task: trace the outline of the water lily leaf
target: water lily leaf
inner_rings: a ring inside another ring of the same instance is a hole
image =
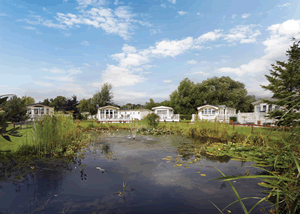
[[[199,173],[201,172],[196,172]]]
[[[167,160],[169,158],[162,158],[162,160]]]
[[[170,161],[167,161],[168,164]]]
[[[186,163],[188,164],[192,164],[194,162],[191,161],[189,162]]]
[[[201,174],[201,176],[206,176],[206,174]]]
[[[175,164],[178,166],[182,166],[182,164]]]

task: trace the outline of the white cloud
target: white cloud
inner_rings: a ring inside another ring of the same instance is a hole
[[[170,40],[165,40],[156,43],[156,47],[154,48],[149,48],[152,54],[159,56],[163,56],[165,57],[170,56],[174,57],[178,55],[183,53],[189,49],[193,46],[193,38],[191,37],[187,37],[187,38],[177,41],[179,40],[168,41]]]
[[[124,44],[122,50],[124,51],[122,52],[129,53],[135,53],[136,52],[136,48],[132,46],[126,45],[128,44]]]
[[[64,30],[81,27],[79,26],[82,25],[92,26],[96,28],[100,28],[109,34],[116,34],[120,36],[126,40],[131,38],[132,32],[136,27],[137,23],[143,26],[151,27],[149,26],[153,26],[147,22],[135,19],[137,15],[131,13],[131,8],[127,6],[120,6],[114,9],[100,7],[105,4],[105,0],[77,0],[79,7],[76,9],[79,9],[79,14],[67,13],[66,14],[57,12],[55,17],[56,23],[53,22],[53,20],[45,19],[40,16],[34,14],[30,15],[30,19],[22,19],[20,20],[32,25],[42,25],[50,28],[54,28]],[[49,11],[45,8],[43,8],[44,11]],[[92,8],[88,9],[89,6],[92,6]]]
[[[89,42],[88,41],[84,41],[80,43],[82,44],[80,45],[88,46],[89,44]]]
[[[283,8],[281,7],[286,7],[290,6],[290,3],[286,3],[282,5],[278,5],[278,7]]]
[[[182,11],[178,11],[179,16],[180,15],[184,15],[189,13],[188,12]]]
[[[79,84],[69,83],[65,83],[62,85],[57,86],[57,90],[58,89],[65,92],[71,92],[73,96],[73,94],[79,95],[77,94],[84,94],[85,92],[85,91]]]
[[[57,81],[68,82],[74,82],[74,78],[69,76],[60,76],[54,77],[44,76],[45,79],[53,80]]]
[[[24,29],[31,30],[36,30],[36,28],[31,26],[23,26]]]
[[[232,16],[233,20],[237,15],[238,14],[233,14]]]
[[[245,19],[249,17],[251,15],[249,14],[242,14],[242,18]]]
[[[251,24],[253,25],[240,25],[233,27],[235,28],[230,29],[229,34],[227,34],[224,38],[226,41],[231,42],[240,41],[240,43],[252,43],[256,42],[256,37],[260,35],[261,35],[260,31],[256,29],[257,30],[251,30],[255,27],[259,26],[261,25],[255,25]]]
[[[50,69],[44,68],[41,70],[46,71],[50,71],[51,73],[58,74],[64,74],[67,72],[65,70],[56,68],[55,66],[54,68]]]
[[[118,2],[120,1],[116,0],[114,1],[114,5],[118,5],[120,3]]]
[[[170,83],[172,81],[170,80],[165,80],[162,82],[166,83]]]
[[[68,0],[63,0],[63,2],[68,2]]]
[[[53,87],[54,85],[50,83],[46,82],[38,81],[34,81],[34,84],[41,86],[49,87]]]
[[[199,63],[195,60],[190,60],[186,62],[189,64],[195,64]]]
[[[44,76],[45,79],[56,80],[56,81],[69,82],[73,82],[75,81],[75,77],[70,77],[73,75],[78,74],[83,72],[78,69],[72,69],[66,70],[55,68],[50,69],[44,68],[41,70],[45,71],[49,71],[53,74],[66,74],[68,75],[60,76],[53,76],[55,77]]]
[[[5,13],[0,13],[0,16],[9,16]]]
[[[217,71],[221,72],[238,74],[236,75],[241,76],[244,74],[253,75],[259,73],[260,76],[264,74],[268,74],[271,67],[270,65],[276,61],[274,60],[282,60],[286,59],[286,52],[292,44],[291,37],[300,38],[300,20],[289,20],[280,24],[273,25],[267,28],[270,32],[270,37],[263,42],[263,45],[265,45],[265,55],[257,59],[253,59],[248,63],[235,68],[225,67],[217,69]]]
[[[56,19],[62,24],[67,27],[71,28],[79,24],[92,26],[96,28],[102,28],[106,32],[110,34],[117,34],[126,40],[130,38],[132,34],[131,32],[134,28],[134,23],[138,23],[144,26],[151,26],[149,23],[133,19],[136,15],[130,13],[130,8],[127,6],[120,6],[114,10],[107,8],[100,7],[96,8],[93,8],[89,10],[81,11],[82,15],[77,15],[69,13],[68,14],[58,13]]]
[[[158,33],[161,33],[161,30],[159,29],[150,29],[150,33],[151,31],[150,35],[154,35]]]
[[[167,0],[173,4],[176,4],[176,0]]]
[[[166,4],[161,4],[160,6],[164,8],[166,8]]]
[[[142,82],[146,79],[137,75],[132,74],[132,73],[133,72],[126,68],[113,65],[107,65],[107,69],[103,72],[102,77],[102,82],[94,82],[92,85],[95,87],[99,87],[105,82],[107,82],[111,84],[115,87],[128,86],[134,85],[138,83]]]
[[[213,41],[223,36],[223,34],[219,32],[221,32],[221,30],[219,29],[212,31],[204,34],[198,37],[196,41],[199,43],[202,43],[208,41]]]
[[[189,74],[194,75],[200,74],[206,76],[210,74],[205,72],[199,71],[197,72],[193,72]]]

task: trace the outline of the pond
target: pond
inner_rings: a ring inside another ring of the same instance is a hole
[[[102,214],[117,213],[173,213],[191,214],[196,213],[219,213],[217,209],[213,206],[212,202],[222,209],[229,204],[237,199],[233,191],[227,182],[209,180],[223,176],[213,166],[218,168],[226,175],[244,175],[246,170],[252,175],[260,173],[255,167],[249,167],[253,162],[246,162],[234,161],[227,157],[220,158],[200,157],[195,157],[195,153],[201,144],[180,136],[147,136],[139,135],[133,140],[129,132],[119,131],[109,133],[95,134],[95,140],[89,148],[85,149],[83,158],[78,158],[73,163],[44,161],[37,164],[36,172],[23,176],[24,180],[14,181],[0,181],[0,213],[92,213]],[[241,197],[264,197],[263,188],[258,185],[259,180],[251,179],[243,179],[232,182]],[[228,209],[233,213],[243,213],[241,205],[237,202]],[[251,199],[244,201],[248,211],[258,200]],[[263,205],[259,205],[252,213],[259,213]]]

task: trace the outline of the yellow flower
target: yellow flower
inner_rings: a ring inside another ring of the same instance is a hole
[[[31,167],[31,169],[34,169],[34,167]]]

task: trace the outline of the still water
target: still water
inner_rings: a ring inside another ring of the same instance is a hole
[[[114,213],[119,214],[124,213],[158,213],[171,214],[219,213],[217,209],[213,206],[212,202],[222,209],[229,204],[237,199],[233,191],[227,182],[209,180],[223,176],[213,166],[218,168],[226,175],[244,175],[247,169],[250,175],[259,174],[257,169],[251,166],[251,162],[243,163],[226,158],[197,157],[201,160],[195,160],[200,143],[193,142],[192,140],[177,136],[145,136],[139,135],[133,140],[129,132],[112,132],[114,133],[95,134],[95,139],[91,146],[84,151],[84,158],[78,159],[72,163],[43,161],[37,162],[36,172],[23,176],[25,179],[17,182],[5,181],[0,182],[0,213],[43,213],[47,214],[62,213],[97,213],[105,214]],[[241,197],[264,197],[263,190],[257,183],[261,181],[253,179],[243,179],[232,182]],[[243,213],[241,205],[237,203],[227,208],[233,213]],[[244,201],[248,210],[258,201],[254,199]],[[259,209],[267,204],[262,204],[251,213],[260,213]],[[223,213],[229,213],[226,209]]]

